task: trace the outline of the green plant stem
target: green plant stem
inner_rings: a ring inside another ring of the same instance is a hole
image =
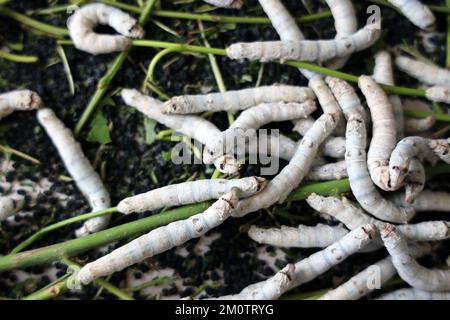
[[[14,54],[3,50],[0,50],[0,58],[2,58],[6,60],[18,63],[34,63],[40,60],[39,59],[37,56],[23,55]]]
[[[12,148],[6,146],[0,145],[0,151],[4,153],[7,153],[12,154],[29,161],[35,164],[40,164],[41,162],[37,159],[26,154],[22,152]]]
[[[435,112],[419,111],[413,111],[405,110],[404,113],[407,116],[415,118],[425,118],[430,116],[434,118],[435,120],[443,122],[450,122],[450,115],[448,114]]]
[[[162,58],[171,53],[176,52],[182,51],[181,45],[180,47],[176,47],[166,48],[157,53],[152,59],[149,65],[147,73],[142,86],[142,91],[144,91],[145,87],[145,86],[148,81],[153,82],[153,76],[157,65]]]
[[[46,300],[54,298],[67,291],[68,290],[67,285],[67,280],[65,279],[66,280],[62,280],[47,288],[47,287],[37,291],[21,299],[24,300]]]
[[[81,215],[61,221],[51,225],[45,227],[41,229],[15,247],[9,254],[15,254],[21,251],[39,239],[46,234],[52,231],[74,223],[85,220],[104,215],[115,213],[117,212],[117,207],[107,209]]]

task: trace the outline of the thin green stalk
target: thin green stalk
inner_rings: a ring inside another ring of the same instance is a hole
[[[123,291],[128,292],[137,292],[150,287],[168,284],[173,282],[177,280],[177,278],[165,276],[166,277],[161,277],[155,278],[135,287],[132,287],[124,288]]]
[[[287,201],[299,201],[304,200],[313,193],[319,194],[323,196],[335,196],[350,191],[350,185],[348,179],[343,179],[337,180],[315,183],[311,183],[305,184],[293,191],[288,198]]]
[[[88,121],[90,117],[94,112],[106,93],[110,84],[126,59],[131,48],[127,48],[118,55],[108,69],[105,75],[100,79],[96,90],[94,94],[91,98],[82,115],[76,126],[74,131],[75,135],[79,135],[81,131]],[[156,1],[157,0],[148,0],[144,8],[143,9],[139,19],[139,23],[143,26],[149,17],[151,11]]]
[[[425,118],[430,116],[434,118],[435,120],[443,122],[450,122],[450,116],[449,114],[433,112],[421,111],[413,111],[405,110],[404,113],[407,116],[417,118]]]
[[[153,77],[156,67],[160,60],[167,55],[171,53],[176,52],[182,51],[182,48],[183,47],[180,46],[176,47],[166,48],[157,53],[152,59],[149,65],[148,70],[146,76],[142,85],[142,91],[144,91],[147,81],[154,82]]]
[[[47,287],[37,291],[21,299],[24,300],[46,300],[54,298],[58,296],[67,291],[68,291],[67,283],[67,279],[65,279],[47,288]]]
[[[61,59],[63,65],[64,71],[66,75],[69,87],[69,90],[72,96],[75,94],[75,86],[72,74],[69,63],[63,48],[61,45],[57,45],[57,49],[56,47],[57,52]]]
[[[14,54],[3,50],[0,50],[0,58],[2,58],[6,60],[18,63],[34,63],[40,60],[39,59],[37,56],[25,55]]]
[[[114,213],[116,213],[118,208],[114,207],[112,208],[106,209],[95,212],[90,213],[81,215],[67,219],[45,227],[41,229],[15,247],[9,254],[15,254],[22,251],[24,249],[29,246],[36,241],[46,234],[50,232],[68,225],[96,217]]]
[[[0,151],[6,154],[12,154],[29,161],[35,164],[40,164],[41,162],[37,159],[22,152],[15,149],[11,148],[7,146],[0,145]]]

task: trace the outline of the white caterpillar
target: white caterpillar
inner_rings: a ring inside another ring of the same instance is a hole
[[[311,89],[304,87],[300,87],[285,85],[274,85],[233,91],[229,91],[222,93],[212,93],[204,95],[189,95],[172,97],[161,106],[164,113],[174,113],[181,114],[198,113],[206,111],[213,112],[226,111],[235,112],[241,110],[247,109],[254,106],[265,103],[275,103],[279,102],[292,103],[301,103],[307,100],[314,100],[315,96]]]
[[[142,38],[144,35],[144,31],[135,19],[126,13],[116,8],[98,3],[92,3],[84,6],[76,11],[68,20],[67,24],[70,36],[76,48],[94,55],[114,52],[123,50],[130,45],[130,38]],[[108,25],[122,35],[117,35],[99,34],[94,32],[94,27],[99,24]]]
[[[431,31],[434,27],[436,19],[431,11],[427,6],[423,4],[418,0],[388,0],[391,4],[398,8],[413,24],[422,29],[427,31]]]
[[[413,207],[416,212],[430,212],[435,211],[442,212],[446,212],[450,211],[450,194],[446,192],[440,192],[425,190],[418,195],[413,204],[406,203],[404,198],[399,194],[393,194],[388,198],[395,203],[400,206],[407,207]]]
[[[80,270],[77,276],[78,280],[83,284],[87,284],[100,277],[114,273],[148,258],[180,245],[191,239],[200,237],[210,230],[216,227],[228,218],[238,200],[239,189],[233,187],[230,191],[223,195],[210,207],[205,212],[193,216],[185,220],[177,221],[151,231],[148,233],[113,251],[97,260],[86,265]]]
[[[433,116],[429,116],[422,119],[410,118],[406,118],[404,125],[406,133],[410,135],[414,135],[419,133],[426,132],[430,129],[435,125],[436,121]],[[420,100],[416,100],[406,99],[403,104],[404,110],[411,111],[422,111],[431,112],[433,111],[432,107],[428,104]]]
[[[246,178],[229,180],[223,179],[211,179],[192,181],[175,184],[152,190],[148,192],[123,199],[118,205],[118,211],[125,214],[129,214],[135,212],[140,212],[149,211],[165,207],[171,207],[206,201],[213,199],[217,199],[233,188],[238,188],[241,193],[240,198],[248,197],[264,189],[266,182],[265,178],[255,177],[250,177]]]
[[[335,78],[327,77],[326,80],[340,105],[347,119],[346,148],[345,160],[347,164],[347,171],[354,196],[364,209],[376,217],[383,220],[400,223],[406,223],[414,216],[415,212],[413,208],[402,208],[383,198],[377,190],[371,179],[367,168],[366,159],[366,130],[364,118],[364,112],[359,99],[352,87],[347,82]]]
[[[338,161],[340,162],[326,164],[313,167],[310,171],[307,177],[308,180],[313,181],[339,180],[348,177],[347,168],[345,161]]]
[[[253,240],[259,243],[282,247],[314,248],[324,248],[336,242],[348,233],[347,229],[341,226],[330,226],[322,224],[319,224],[315,226],[310,226],[300,225],[296,227],[281,226],[281,228],[262,228],[254,226],[251,226],[248,232],[249,237]]]
[[[9,115],[13,112],[17,110],[22,111],[32,110],[37,109],[41,107],[42,103],[41,99],[38,94],[32,91],[28,90],[16,90],[1,94],[0,95],[0,120],[5,117]]]
[[[24,198],[22,195],[17,194],[13,194],[13,195],[4,196],[0,197],[0,221],[4,220],[10,216],[14,215],[16,213],[22,209],[25,203]]]
[[[450,86],[450,71],[421,61],[402,56],[396,57],[396,66],[402,71],[424,83],[429,85],[444,86]]]
[[[417,289],[434,292],[439,291],[450,291],[450,270],[428,269],[420,265],[410,253],[405,240],[401,233],[396,231],[394,226],[389,224],[380,230],[380,233],[386,248],[391,256],[392,258],[392,262],[401,278],[411,286]]]
[[[224,300],[248,300],[254,297],[260,299],[262,298],[270,300],[274,300],[278,298],[287,291],[302,284],[306,283],[316,278],[344,260],[351,255],[359,251],[365,246],[370,243],[375,235],[375,227],[372,225],[365,225],[350,232],[338,241],[324,249],[313,254],[307,258],[297,262],[294,266],[293,274],[286,285],[278,287],[281,290],[275,290],[271,291],[272,295],[252,294],[248,294],[264,287],[269,283],[274,281],[272,280],[276,275],[268,280],[253,284],[242,290],[239,294],[220,297],[217,299]]]
[[[429,100],[437,102],[450,103],[450,88],[445,86],[432,86],[426,90],[426,96]]]
[[[243,0],[202,0],[205,2],[214,5],[214,6],[227,8],[238,9],[242,8],[243,4]]]
[[[88,200],[93,211],[97,211],[109,208],[111,203],[109,194],[99,176],[95,171],[89,161],[83,153],[80,145],[75,139],[72,133],[55,114],[51,109],[45,108],[39,110],[37,113],[38,120],[45,130],[58,151],[64,163],[67,170],[86,199]],[[102,216],[87,220],[80,229],[76,231],[77,236],[83,236],[103,229],[109,224],[110,216]]]
[[[404,289],[399,289],[395,291],[382,295],[376,299],[379,300],[410,300],[408,301],[415,300],[450,300],[450,292],[430,292],[412,288],[406,288]]]
[[[329,40],[271,41],[244,43],[237,43],[233,44],[226,49],[227,56],[232,59],[247,59],[251,61],[255,61],[266,62],[278,60],[283,61],[291,60],[308,61],[312,62],[315,61],[321,62],[336,58],[345,57],[355,52],[364,50],[374,44],[378,39],[382,31],[372,24],[366,26],[350,36]]]

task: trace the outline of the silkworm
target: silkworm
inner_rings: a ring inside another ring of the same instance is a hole
[[[142,38],[144,35],[144,31],[135,19],[126,13],[116,8],[98,3],[92,3],[84,6],[77,10],[68,20],[67,24],[70,36],[76,48],[94,55],[109,53],[117,51],[122,51],[130,45],[130,38]],[[121,34],[119,35],[98,34],[94,30],[95,26],[99,24],[108,25]]]
[[[362,225],[369,224],[373,224],[380,228],[382,228],[385,224],[384,222],[377,220],[367,214],[360,208],[353,204],[344,197],[342,200],[335,197],[323,197],[316,194],[312,194],[307,199],[308,204],[314,209],[319,212],[333,217],[343,224],[348,228],[352,230]],[[450,235],[449,232],[449,223],[445,221],[429,221],[413,224],[399,225],[397,228],[408,241],[435,241],[448,239]]]
[[[41,99],[38,94],[32,91],[28,90],[16,90],[1,94],[0,95],[0,120],[5,117],[17,110],[22,111],[32,110],[37,109],[41,107],[42,103]]]
[[[356,300],[361,298],[373,291],[389,281],[397,273],[390,256],[389,256],[371,265],[348,280],[336,288],[327,292],[326,294],[319,298],[319,300]],[[415,244],[410,246],[411,252],[415,257],[420,257],[431,252],[431,247],[426,244],[421,244],[419,245]]]
[[[348,233],[347,229],[341,226],[330,226],[322,224],[319,224],[315,226],[310,226],[300,225],[296,227],[282,226],[279,228],[261,228],[252,225],[248,231],[249,238],[259,243],[282,247],[313,248],[324,248],[334,243],[339,240]]]
[[[366,158],[366,146],[367,142],[363,108],[359,99],[352,87],[347,82],[335,78],[327,77],[326,80],[340,105],[347,119],[346,146],[346,151],[345,160],[347,164],[347,171],[349,178],[352,191],[355,197],[364,209],[379,219],[399,223],[407,223],[415,214],[414,209],[399,207],[382,197],[371,180],[367,167]]]
[[[431,212],[435,211],[442,212],[446,212],[450,211],[450,194],[446,192],[439,192],[428,190],[424,190],[418,195],[412,204],[406,202],[404,198],[400,194],[396,193],[389,196],[389,199],[395,203],[400,206],[407,207],[413,207],[416,212]]]
[[[430,292],[417,289],[413,288],[406,288],[404,289],[399,289],[389,293],[377,297],[377,300],[407,300],[411,301],[412,300],[450,300],[450,292]]]
[[[450,88],[445,86],[432,86],[426,90],[426,96],[429,100],[437,102],[450,103]]]
[[[395,61],[397,67],[402,71],[422,82],[431,85],[450,86],[450,71],[418,60],[413,59],[403,56],[398,56]]]
[[[429,116],[422,119],[410,118],[406,118],[404,124],[405,130],[407,134],[415,134],[425,132],[432,128],[435,125],[436,121],[433,116]],[[433,108],[428,104],[420,100],[416,100],[406,99],[403,104],[403,109],[409,111],[421,111],[432,112]]]
[[[198,113],[206,111],[213,112],[226,111],[235,112],[249,108],[260,104],[281,102],[290,103],[301,103],[307,100],[314,100],[315,96],[311,89],[304,87],[300,87],[285,85],[273,85],[232,91],[228,91],[223,93],[211,93],[204,95],[189,95],[173,97],[164,103],[161,108],[163,113],[174,113],[181,114]]]
[[[174,222],[162,227],[157,228],[102,257],[93,262],[89,263],[82,268],[77,275],[78,280],[83,284],[87,284],[100,277],[114,273],[139,262],[145,259],[161,253],[177,246],[181,245],[191,239],[200,237],[210,230],[216,227],[229,217],[231,212],[238,200],[239,190],[233,187],[231,190],[221,196],[212,206],[202,213],[193,216],[187,219]]]
[[[398,8],[402,13],[405,16],[415,25],[420,28],[427,31],[431,31],[434,27],[436,19],[431,11],[427,6],[423,4],[418,0],[388,0],[391,4]]]
[[[304,119],[297,119],[291,122],[294,124],[294,130],[302,135],[305,132],[311,127],[315,120],[313,117],[308,117]],[[339,121],[337,126],[333,132],[333,136],[337,137],[341,137],[345,135],[345,129],[346,123],[345,118],[341,117]]]
[[[417,158],[412,159],[408,168],[408,173],[405,178],[406,183],[405,184],[405,201],[408,203],[413,203],[414,201],[423,190],[425,186],[426,178],[426,174],[425,169],[421,162]]]
[[[255,177],[247,177],[247,178],[227,180],[225,179],[211,179],[192,181],[175,184],[152,190],[151,191],[126,198],[119,202],[118,207],[118,211],[125,214],[148,211],[171,206],[177,206],[206,201],[219,198],[229,190],[233,188],[238,188],[241,192],[241,198],[248,197],[264,189],[266,182],[265,178]]]
[[[22,209],[25,203],[25,201],[24,196],[22,196],[18,194],[16,194],[12,195],[4,196],[0,197],[0,221],[4,220],[9,217],[13,215]]]
[[[439,291],[450,291],[450,270],[429,269],[421,266],[409,252],[406,241],[399,231],[398,233],[394,226],[388,224],[379,231],[385,245],[385,246],[392,258],[392,262],[401,278],[411,286],[417,289],[434,292]]]
[[[293,269],[293,273],[290,277],[288,284],[279,289],[285,289],[283,290],[272,291],[272,296],[267,295],[263,297],[266,299],[274,300],[279,298],[282,294],[291,289],[315,279],[316,278],[344,260],[351,255],[359,251],[365,246],[370,243],[375,235],[375,227],[369,224],[358,228],[350,232],[338,241],[324,249],[319,251],[300,261],[295,264]],[[236,295],[231,295],[218,298],[222,300],[231,299],[250,299],[253,297],[245,293],[253,291],[251,289],[264,287],[267,282],[272,282],[273,277],[266,280],[249,286]],[[262,295],[258,295],[259,299],[263,298]]]
[[[202,0],[205,2],[213,5],[219,7],[229,8],[236,9],[241,9],[243,5],[243,0]]]
[[[339,180],[348,177],[347,168],[345,161],[339,161],[339,162],[320,165],[313,167],[310,171],[307,177],[307,180],[316,181]]]
[[[55,114],[51,109],[44,108],[37,111],[37,116],[38,120],[45,130],[58,151],[60,156],[64,163],[67,170],[86,199],[88,200],[93,211],[99,211],[110,207],[110,196],[100,177],[95,171],[91,164],[84,154],[79,143],[75,139],[72,133]],[[76,231],[77,236],[81,236],[98,231],[106,227],[109,222],[110,216],[102,216],[87,220],[80,229]]]
[[[162,113],[161,110],[162,103],[160,101],[148,96],[142,94],[136,90],[132,89],[123,89],[121,93],[122,98],[126,104],[131,106],[139,111],[149,118],[153,119],[169,128],[173,129],[204,144],[208,144],[216,138],[220,137],[221,131],[213,124],[207,120],[197,116],[187,115],[167,115]]]
[[[379,83],[391,85],[395,85],[393,71],[392,59],[390,54],[386,51],[380,51],[375,54],[375,64],[373,74],[373,79]],[[389,95],[389,99],[391,103],[394,113],[394,117],[396,124],[397,140],[403,138],[404,132],[404,119],[402,101],[398,95]]]
[[[247,59],[251,61],[269,62],[278,60],[283,61],[291,60],[308,61],[312,62],[316,61],[321,62],[335,58],[339,58],[347,56],[355,52],[366,49],[375,43],[381,34],[381,30],[374,25],[370,24],[349,36],[331,40],[271,41],[244,43],[236,43],[229,46],[226,50],[227,56],[232,59]]]

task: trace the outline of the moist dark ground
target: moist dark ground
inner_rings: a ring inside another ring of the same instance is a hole
[[[190,177],[210,178],[214,168],[201,165],[175,165],[164,156],[174,147],[172,142],[156,141],[149,145],[144,140],[143,115],[124,105],[116,91],[121,87],[140,88],[149,62],[157,51],[151,48],[134,48],[112,83],[108,92],[115,104],[106,104],[102,109],[109,125],[112,142],[104,146],[86,140],[88,125],[79,138],[86,155],[93,161],[97,156],[96,169],[104,168],[102,177],[111,194],[113,204],[127,196],[186,180]],[[209,297],[239,292],[245,286],[268,277],[289,262],[294,262],[307,256],[316,250],[283,249],[284,257],[271,266],[258,259],[255,252],[259,245],[249,239],[243,230],[251,223],[263,226],[294,225],[301,223],[312,225],[324,221],[311,212],[304,201],[287,205],[279,205],[241,219],[230,219],[214,231],[222,236],[213,242],[207,255],[199,255],[192,250],[197,240],[190,241],[185,247],[189,255],[183,258],[172,250],[147,260],[138,266],[134,276],[138,278],[151,269],[172,267],[183,280],[183,286],[170,285],[160,293],[162,297],[178,293],[182,297],[189,295],[205,283],[218,282],[222,277],[223,283],[206,291]],[[0,43],[24,43],[23,54],[38,55],[40,62],[32,64],[21,64],[0,60],[0,92],[27,87],[38,92],[47,106],[52,108],[68,127],[74,128],[94,91],[97,83],[116,54],[93,56],[68,46],[64,47],[76,87],[75,95],[71,96],[63,66],[56,52],[55,39],[34,34],[15,21],[2,17],[0,21]],[[36,165],[13,155],[15,170],[6,178],[14,180],[49,178],[54,184],[52,190],[40,196],[32,217],[16,217],[16,224],[2,222],[0,230],[0,254],[6,254],[19,243],[42,227],[90,211],[89,206],[73,183],[61,181],[59,175],[68,175],[54,147],[36,120],[34,112],[17,112],[0,122],[0,142],[41,160],[41,165]],[[155,82],[163,92],[169,96],[218,90],[207,56],[172,54],[164,59],[157,67]],[[419,31],[394,10],[382,7],[383,25],[383,40],[373,48],[353,55],[344,71],[355,74],[370,74],[373,63],[373,53],[379,48],[405,43],[423,52]],[[241,25],[204,23],[208,40],[212,46],[222,48],[236,41],[269,40],[279,39],[270,25]],[[387,254],[383,249],[375,253],[353,256],[317,279],[293,292],[305,293],[333,287]],[[178,32],[177,38],[150,22],[146,25],[146,38],[203,45],[196,21],[157,18],[161,22]],[[228,90],[255,86],[260,65],[256,63],[242,63],[218,56],[218,62]],[[31,285],[18,280],[14,272],[0,273],[0,296],[8,298],[20,298],[48,284],[49,280],[43,273],[47,265],[24,269],[38,276]],[[278,83],[305,85],[306,81],[295,68],[275,64],[265,64],[261,85]],[[302,29],[309,39],[335,37],[332,18],[304,25]],[[64,241],[73,238],[73,231],[81,225],[75,224],[50,233],[32,245],[31,249]],[[8,6],[20,12],[67,3],[66,1],[12,1]],[[213,12],[218,14],[264,16],[256,1],[248,1],[242,11],[218,9]],[[164,1],[161,9],[193,12],[204,4],[198,1],[186,4],[175,4],[171,1]],[[448,242],[442,244],[433,256],[423,261],[428,265],[441,265],[449,253]],[[445,45],[443,37],[436,37],[437,52],[425,55],[440,65],[445,63]],[[64,14],[34,16],[34,18],[55,25],[64,26],[68,15]],[[99,288],[91,285],[83,288],[82,293],[68,293],[60,298],[76,297],[92,300]],[[295,16],[300,16],[306,12],[300,1],[283,1]],[[449,190],[448,177],[442,176],[428,185],[437,190]],[[157,213],[149,212],[126,217],[114,216],[113,224],[119,224]],[[365,10],[369,2],[357,1],[360,25],[366,21]],[[224,130],[227,125],[226,115],[216,113],[211,120]],[[124,284],[125,271],[113,274],[110,282],[120,287]],[[328,8],[319,1],[306,1],[313,13]],[[67,205],[61,205],[54,195],[55,191],[71,196]],[[290,132],[292,127],[288,122],[275,127],[294,138],[300,138]],[[398,83],[405,86],[417,86],[413,80],[398,74]],[[444,16],[438,14],[438,30],[446,34],[446,21]],[[243,167],[241,176],[258,174],[256,167]],[[64,275],[66,267],[61,263],[52,263],[59,276]],[[78,257],[86,261],[95,258],[99,253],[91,252]],[[103,291],[97,299],[114,299],[115,297]],[[266,245],[265,249],[270,255],[275,249]],[[127,241],[121,241],[111,246],[116,248]],[[441,4],[445,1],[425,1],[429,3]],[[149,298],[135,293],[135,298]],[[403,282],[389,288],[402,287]],[[158,124],[157,131],[166,129]]]

